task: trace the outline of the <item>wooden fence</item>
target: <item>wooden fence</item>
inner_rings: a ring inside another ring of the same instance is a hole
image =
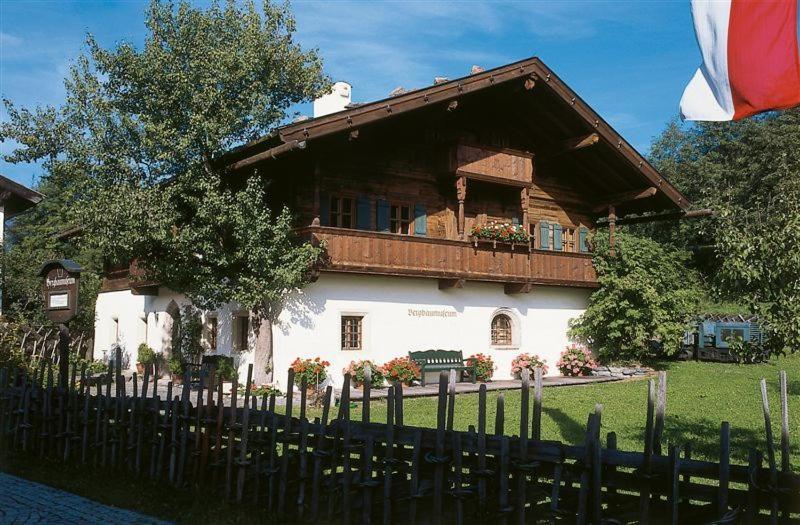
[[[403,388],[399,384],[389,388],[385,421],[371,420],[369,392],[365,392],[361,421],[350,421],[349,375],[337,409],[329,386],[321,397],[321,416],[308,420],[309,392],[301,384],[299,407],[293,407],[293,372],[289,371],[286,406],[277,408],[275,396],[255,398],[248,387],[240,404],[234,391],[227,400],[212,371],[196,385],[168,385],[165,399],[157,393],[157,382],[132,376],[133,395],[127,395],[118,368],[104,385],[88,386],[84,372],[72,372],[68,385],[55,385],[51,366],[30,377],[15,370],[0,370],[0,453],[37,455],[75,464],[88,464],[147,480],[166,480],[180,490],[196,490],[261,506],[267,516],[292,522],[364,523],[553,523],[560,521],[583,523],[800,523],[800,476],[791,472],[786,374],[781,372],[781,429],[778,449],[774,445],[765,382],[760,383],[764,407],[766,465],[761,451],[751,450],[748,465],[730,464],[730,426],[723,422],[719,434],[719,460],[715,463],[691,458],[691,445],[663,444],[667,375],[649,381],[643,448],[638,451],[618,450],[613,432],[601,440],[602,405],[588,415],[583,445],[572,445],[541,439],[542,388],[540,371],[522,380],[519,428],[505,428],[504,397],[498,396],[494,432],[487,432],[487,391],[481,384],[476,425],[465,432],[452,430],[458,398],[445,373],[440,377],[436,429],[404,426]],[[198,390],[195,404],[190,401],[190,389]]]

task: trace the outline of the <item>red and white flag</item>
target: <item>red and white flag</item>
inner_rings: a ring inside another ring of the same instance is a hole
[[[702,57],[702,64],[686,88],[680,103],[681,117],[688,120],[714,121],[735,120],[769,110],[789,108],[800,104],[800,48],[798,41],[798,0],[692,0],[691,4],[696,34]]]

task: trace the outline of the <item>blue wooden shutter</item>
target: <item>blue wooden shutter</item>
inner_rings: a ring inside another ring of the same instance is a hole
[[[517,217],[513,217],[515,218],[512,218],[512,223],[514,226],[518,226],[519,224],[519,219]]]
[[[563,250],[562,233],[562,226],[559,224],[554,224],[553,229],[554,232],[553,249],[559,251]]]
[[[384,199],[379,199],[377,202],[377,231],[388,232],[389,230],[389,203]]]
[[[546,221],[541,221],[539,231],[540,229],[540,247],[543,249],[549,249],[549,223]]]
[[[582,253],[587,253],[588,251],[587,241],[588,233],[588,229],[585,227],[580,227],[579,232],[579,251]]]
[[[360,230],[371,230],[371,201],[368,197],[362,196],[358,196],[357,200],[356,215],[356,227]]]
[[[326,193],[320,192],[320,206],[319,210],[320,216],[320,224],[323,226],[329,226],[330,214],[330,196]]]
[[[426,209],[424,204],[417,203],[414,207],[414,235],[425,236],[427,235],[427,218]]]

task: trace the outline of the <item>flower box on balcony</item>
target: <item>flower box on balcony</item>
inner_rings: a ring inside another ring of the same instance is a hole
[[[470,240],[476,247],[481,243],[491,243],[494,249],[499,244],[511,247],[512,251],[517,247],[523,246],[530,250],[530,237],[525,228],[521,225],[512,223],[492,221],[486,224],[477,225],[473,226],[470,232]]]

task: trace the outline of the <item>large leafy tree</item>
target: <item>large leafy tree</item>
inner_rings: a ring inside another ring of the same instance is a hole
[[[689,320],[696,314],[700,295],[700,279],[696,272],[686,268],[688,254],[649,239],[620,231],[615,238],[615,255],[610,254],[608,233],[597,234],[593,241],[595,252],[593,262],[597,271],[600,288],[591,295],[587,310],[570,324],[570,336],[586,344],[603,360],[640,359],[651,354],[655,342],[667,355],[676,353]]]
[[[271,366],[271,326],[286,295],[304,284],[309,266],[318,257],[318,249],[293,237],[289,210],[268,207],[269,182],[256,172],[230,175],[214,160],[234,145],[259,137],[283,121],[290,106],[314,97],[328,86],[317,51],[302,49],[293,39],[295,24],[287,5],[226,2],[201,9],[188,3],[153,0],[146,13],[147,36],[141,49],[127,42],[106,50],[92,36],[87,37],[87,52],[76,60],[66,81],[67,101],[59,108],[20,109],[7,102],[9,117],[1,132],[23,145],[11,155],[11,160],[44,160],[48,177],[58,173],[82,174],[77,222],[84,228],[85,241],[111,259],[136,260],[147,277],[188,296],[200,307],[212,308],[231,301],[253,312],[259,322],[259,345],[267,351],[257,355],[257,377],[262,380]]]
[[[654,228],[651,233],[660,241],[695,246],[697,264],[712,280],[720,297],[736,301],[763,318],[767,332],[769,349],[777,353],[800,348],[800,258],[797,248],[800,237],[800,108],[729,123],[701,123],[689,126],[672,123],[654,145],[652,154],[656,164],[696,205],[715,209],[716,217],[700,221],[684,221],[670,228]]]

